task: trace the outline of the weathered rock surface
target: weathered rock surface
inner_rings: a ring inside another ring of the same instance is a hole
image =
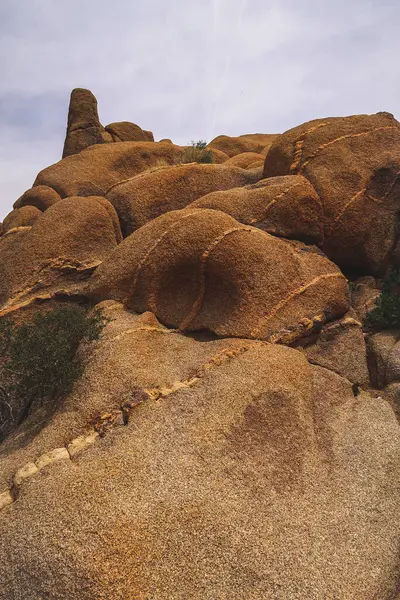
[[[207,147],[206,152],[211,152],[212,158],[212,163],[217,164],[222,164],[229,160],[229,158],[227,154],[215,148],[208,148]]]
[[[381,293],[377,280],[369,276],[358,278],[356,281],[352,282],[351,299],[351,303],[353,308],[357,314],[359,319],[363,321],[369,312],[371,312],[376,306],[377,300]]]
[[[100,339],[80,346],[87,367],[71,393],[50,415],[44,405],[29,416],[0,446],[0,599],[29,600],[393,600],[398,592],[400,517],[400,330],[368,336],[368,373],[362,319],[379,293],[378,281],[361,273],[378,274],[400,257],[397,234],[400,193],[400,127],[390,114],[318,120],[277,136],[260,134],[216,138],[209,146],[215,164],[186,164],[188,152],[168,141],[154,143],[152,133],[126,121],[101,126],[95,97],[86,90],[73,90],[63,160],[39,173],[33,188],[18,198],[0,236],[0,318],[11,314],[16,324],[68,301],[98,303],[107,321]],[[320,248],[350,273],[352,310],[347,279]],[[365,391],[370,384],[385,389]]]
[[[24,193],[13,205],[16,210],[25,206],[33,206],[43,212],[48,208],[60,200],[62,199],[57,192],[48,186],[42,185],[38,185],[38,186],[31,188]]]
[[[373,334],[369,337],[368,344],[368,356],[372,380],[375,386],[379,388],[383,388],[392,384],[400,383],[400,330],[394,329]]]
[[[294,174],[302,174],[311,182],[321,199],[324,211],[325,254],[341,267],[372,274],[382,271],[393,258],[393,252],[397,237],[397,224],[400,207],[400,125],[389,113],[379,113],[375,115],[364,115],[341,118],[329,118],[312,121],[288,131],[275,140],[266,157],[264,169],[264,177]]]
[[[104,128],[99,120],[96,97],[89,90],[77,88],[72,91],[69,105],[67,131],[63,154],[63,158],[80,152],[86,148],[93,145],[106,143],[130,141],[149,142],[154,142],[154,137],[151,131],[144,130],[137,125],[127,121],[111,123]]]
[[[79,413],[80,419],[95,406],[118,405],[131,386],[149,389],[153,398],[134,409],[128,425],[98,441],[73,460],[60,460],[22,482],[17,501],[5,503],[0,514],[0,554],[7,557],[0,572],[0,589],[3,598],[67,598],[71,600],[158,598],[286,600],[334,598],[340,600],[388,600],[394,595],[398,573],[399,489],[399,428],[389,404],[364,393],[354,399],[350,383],[327,370],[309,365],[302,353],[286,347],[239,339],[200,342],[169,331],[147,316],[138,317],[111,305],[108,310],[115,320],[108,325],[79,388],[67,403],[68,408],[47,426],[47,439],[58,441]],[[3,473],[12,466],[34,462],[33,443],[13,442],[0,466]],[[41,452],[49,449],[42,437]]]
[[[280,136],[277,134],[245,134],[237,137],[233,137],[222,135],[217,137],[208,144],[208,148],[214,148],[222,151],[230,157],[246,152],[260,153],[265,149],[270,147],[274,140]]]
[[[366,345],[361,325],[353,311],[349,311],[343,318],[332,323],[325,325],[319,333],[304,340],[304,352],[311,363],[328,369],[346,378],[350,381],[367,388],[369,384],[369,373],[367,364]]]
[[[242,223],[254,226],[275,235],[311,243],[322,244],[323,238],[323,217],[321,203],[318,196],[310,183],[303,176],[286,176],[266,179],[253,184],[224,191],[219,191],[208,194],[193,202],[189,207],[198,208],[208,208],[223,211]]]
[[[152,133],[153,132],[145,131],[137,125],[133,123],[124,121],[125,122],[118,122],[109,124],[105,127],[105,131],[111,134],[114,142],[135,141],[143,141],[154,142],[154,137]]]
[[[400,382],[396,382],[388,385],[385,388],[383,396],[385,400],[389,402],[392,407],[395,414],[400,424]],[[397,600],[397,596],[396,599]]]
[[[265,157],[261,154],[253,152],[245,152],[240,154],[239,154],[232,157],[227,160],[227,165],[231,165],[236,166],[243,168],[247,168],[253,163],[257,163],[257,166],[261,160],[264,164]]]
[[[384,388],[386,384],[390,383],[392,379],[388,375],[388,365],[391,354],[400,339],[400,330],[386,330],[369,336],[367,340],[368,360],[372,385],[378,388]]]
[[[348,288],[346,280],[337,267],[322,255],[299,248],[253,227],[246,226],[220,211],[204,209],[188,209],[180,211],[173,211],[153,220],[126,238],[95,272],[89,284],[89,295],[97,301],[110,298],[124,301],[129,308],[139,312],[151,311],[166,325],[184,330],[196,330],[207,329],[219,335],[280,340],[296,339],[319,323],[344,315],[348,308]]]
[[[30,302],[36,298],[50,298],[57,292],[67,293],[78,293],[86,279],[106,256],[122,239],[117,216],[113,208],[106,199],[93,197],[80,198],[72,197],[56,203],[43,213],[37,210],[40,216],[31,227],[18,228],[1,237],[0,246],[0,314]]]
[[[24,206],[19,209],[15,209],[10,213],[6,216],[3,222],[3,231],[6,232],[12,229],[12,228],[29,226],[33,225],[36,220],[40,217],[42,213],[39,209],[33,206]]]
[[[128,179],[147,169],[158,166],[161,160],[164,164],[174,164],[181,156],[182,148],[169,143],[137,142],[120,142],[118,143],[90,146],[78,154],[65,158],[57,163],[41,171],[36,178],[34,186],[45,185],[51,187],[62,197],[100,195],[105,196],[111,186],[123,180]]]
[[[221,165],[191,163],[169,167],[165,167],[145,172],[116,184],[107,192],[107,197],[117,211],[125,237],[149,221],[167,212],[184,208],[194,200],[214,190],[224,190],[238,186],[242,186],[257,180],[255,175],[237,167]]]
[[[78,153],[87,147],[96,144],[100,144],[107,140],[104,136],[104,129],[99,120],[96,98],[89,90],[77,88],[72,91],[69,106],[67,130],[63,153],[63,158],[70,155]]]

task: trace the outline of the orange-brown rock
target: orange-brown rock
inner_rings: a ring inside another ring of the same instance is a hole
[[[373,387],[378,388],[383,388],[395,380],[392,373],[394,360],[391,357],[393,353],[395,360],[398,355],[400,347],[398,343],[400,339],[400,329],[380,331],[370,336],[367,339],[368,363]]]
[[[237,137],[233,137],[222,135],[217,137],[211,141],[208,145],[209,148],[214,148],[222,151],[230,157],[246,152],[261,153],[265,148],[270,146],[274,140],[278,137],[278,134],[245,134]]]
[[[364,115],[341,118],[327,118],[306,123],[283,134],[272,145],[265,160],[264,177],[293,174],[302,174],[312,183],[322,201],[324,212],[325,253],[340,266],[349,270],[376,273],[384,270],[393,257],[393,249],[396,243],[398,215],[400,208],[400,125],[389,113],[379,113],[375,115]]]
[[[46,185],[54,189],[62,197],[77,196],[105,195],[111,186],[126,179],[130,178],[147,169],[158,165],[160,161],[173,165],[181,156],[183,150],[179,147],[169,143],[137,142],[120,142],[116,143],[90,146],[78,154],[66,158],[40,172],[35,181],[34,186]]]
[[[307,358],[311,363],[328,369],[364,387],[369,387],[369,373],[367,363],[366,345],[361,323],[357,320],[357,316],[351,309],[343,318],[325,325],[319,333],[304,339],[302,343]]]
[[[13,204],[14,208],[21,208],[24,206],[33,206],[44,212],[48,208],[61,199],[58,193],[50,187],[45,185],[39,185],[29,189]]]
[[[133,177],[112,186],[107,193],[107,198],[114,206],[118,214],[124,236],[130,235],[134,231],[152,219],[172,210],[182,209],[197,198],[215,190],[224,190],[238,186],[244,185],[257,180],[252,173],[237,167],[226,167],[222,165],[191,163],[155,169]]]
[[[154,137],[152,132],[145,131],[135,124],[130,122],[125,121],[123,122],[117,122],[109,124],[105,127],[105,131],[111,134],[114,142],[129,141],[145,141],[154,142]]]
[[[58,202],[42,213],[36,209],[40,216],[31,227],[16,227],[1,237],[0,246],[0,314],[28,304],[38,298],[51,298],[57,293],[74,294],[81,290],[85,280],[121,239],[117,216],[112,206],[103,198],[72,198]],[[22,207],[19,211],[35,207]]]
[[[165,325],[185,330],[207,329],[221,336],[238,336],[288,342],[295,340],[325,321],[343,315],[348,309],[348,283],[336,266],[320,254],[304,250],[255,228],[243,225],[223,212],[205,209],[187,209],[168,213],[146,224],[124,240],[95,272],[89,283],[88,295],[96,300],[111,298],[125,301],[127,307],[138,312],[152,311]]]
[[[67,130],[63,153],[63,158],[80,152],[85,148],[94,144],[100,144],[106,141],[111,141],[103,138],[104,129],[99,120],[96,97],[88,90],[77,88],[71,92],[68,116]]]
[[[217,191],[206,195],[193,202],[189,207],[198,208],[208,208],[223,211],[242,223],[256,227],[275,235],[311,243],[321,244],[323,240],[322,207],[319,199],[311,184],[303,176],[286,176],[266,179],[250,185],[225,191]]]
[[[363,392],[355,399],[349,382],[326,369],[309,365],[303,355],[292,348],[239,339],[199,342],[163,328],[150,314],[140,316],[123,311],[117,303],[110,303],[104,314],[111,319],[95,347],[83,378],[61,410],[31,442],[27,430],[9,440],[0,456],[0,481],[7,483],[26,463],[40,464],[40,455],[70,443],[71,437],[84,434],[90,413],[117,408],[137,388],[148,391],[151,398],[133,409],[128,425],[97,441],[72,460],[56,461],[22,482],[17,500],[0,511],[0,556],[7,556],[0,571],[0,587],[3,598],[35,598],[79,600],[195,599],[264,600],[370,600],[394,598],[398,579],[400,429],[388,403]]]
[[[13,228],[18,227],[30,226],[42,215],[41,211],[37,208],[33,206],[24,206],[21,208],[15,209],[10,213],[6,216],[3,222],[3,231],[6,232]]]
[[[261,169],[261,173],[263,173],[264,161],[264,159],[257,160],[250,164],[246,168],[250,170],[255,169]],[[261,180],[262,176],[262,174],[260,178]]]
[[[227,154],[215,148],[208,148],[205,150],[211,152],[212,156],[212,162],[215,164],[221,164],[226,162],[229,158]]]
[[[359,320],[363,322],[368,313],[372,311],[376,306],[378,299],[381,295],[381,291],[378,280],[370,276],[365,276],[351,282],[351,303],[352,307],[357,314]]]
[[[256,163],[257,167],[260,161],[264,162],[265,158],[262,154],[257,153],[253,152],[244,152],[234,156],[228,159],[226,163],[228,165],[237,166],[243,168],[248,168],[252,163]]]

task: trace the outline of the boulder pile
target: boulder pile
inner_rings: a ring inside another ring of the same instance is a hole
[[[367,315],[380,303],[383,277],[400,266],[400,125],[390,113],[315,120],[283,133],[216,137],[205,149],[212,163],[187,162],[188,150],[166,139],[156,142],[152,133],[128,121],[101,125],[95,96],[88,90],[76,89],[71,94],[63,159],[41,171],[0,225],[0,320],[29,321],[35,313],[60,303],[84,303],[101,312],[105,325],[100,338],[79,349],[89,357],[84,372],[62,405],[38,425],[38,415],[31,414],[0,444],[0,599],[94,600],[398,600],[400,518],[400,328],[381,331],[372,328]]]

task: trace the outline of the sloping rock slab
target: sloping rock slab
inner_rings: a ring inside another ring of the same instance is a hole
[[[324,369],[310,366],[299,351],[280,346],[247,341],[240,352],[231,346],[239,340],[229,341],[224,353],[222,347],[172,393],[162,395],[137,407],[127,426],[101,439],[73,460],[58,460],[50,470],[34,475],[22,483],[18,499],[0,510],[0,554],[7,557],[0,571],[0,589],[3,598],[90,600],[186,599],[201,600],[286,600],[334,598],[338,600],[388,600],[394,596],[398,574],[399,513],[399,429],[389,404],[366,394],[354,399],[349,382]],[[147,349],[135,334],[128,347],[129,330],[120,329],[119,337],[108,343],[108,356],[120,355],[120,371],[104,374],[101,369],[93,369],[84,386],[93,393],[112,392],[119,374],[124,378]],[[190,346],[211,348],[177,334],[143,331],[147,339],[164,340],[163,354],[158,355],[154,343],[155,359],[167,355],[171,364],[185,363],[191,352],[178,353],[175,338],[180,337]],[[130,355],[123,362],[119,344],[130,348]],[[154,376],[158,365],[146,362]],[[175,378],[171,370],[171,388]]]

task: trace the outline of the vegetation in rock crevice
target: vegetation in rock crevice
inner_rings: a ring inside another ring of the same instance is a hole
[[[84,353],[77,350],[82,342],[98,339],[105,324],[99,312],[89,312],[87,308],[76,305],[65,305],[45,313],[36,313],[32,321],[17,325],[7,318],[0,319],[0,443],[14,429],[20,425],[30,414],[40,408],[46,408],[45,412],[52,412],[59,402],[71,392],[73,384],[82,374],[84,367]]]
[[[365,316],[365,325],[378,329],[383,329],[400,327],[400,270],[392,270],[384,279],[382,285],[382,292],[377,302],[377,306]]]
[[[186,147],[183,152],[182,156],[181,163],[193,163],[193,162],[209,164],[213,163],[213,154],[210,150],[206,148],[207,142],[203,140],[200,140],[197,142],[192,141],[191,146]]]

